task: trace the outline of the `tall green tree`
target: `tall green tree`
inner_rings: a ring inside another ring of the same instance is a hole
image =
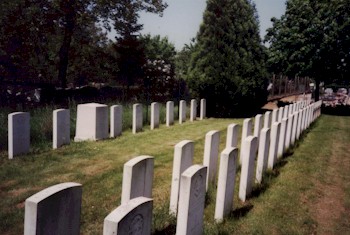
[[[208,0],[201,27],[197,37],[197,43],[192,54],[188,77],[188,82],[191,89],[194,94],[208,99],[208,114],[218,116],[231,116],[252,113],[263,104],[266,99],[266,74],[264,61],[265,57],[265,51],[259,36],[259,25],[255,7],[251,1],[245,0]]]
[[[146,60],[146,62],[143,67],[145,74],[143,86],[143,93],[147,95],[147,100],[153,100],[164,101],[170,98],[173,98],[175,92],[178,84],[175,78],[175,57],[176,53],[175,48],[173,44],[169,42],[167,37],[161,38],[159,35],[153,36],[149,35],[141,35],[139,39],[143,46]]]
[[[350,70],[350,0],[326,0],[322,1],[310,0],[287,0],[286,12],[280,19],[272,18],[273,27],[269,29],[265,41],[270,43],[268,64],[271,71],[285,73],[291,76],[298,75],[310,76],[316,80],[316,86],[315,99],[319,100],[319,85],[321,81],[327,82],[337,80],[349,80]]]

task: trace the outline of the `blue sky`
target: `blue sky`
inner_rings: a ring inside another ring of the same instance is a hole
[[[206,6],[206,0],[166,0],[168,6],[164,13],[162,18],[154,14],[146,13],[141,13],[140,16],[139,22],[143,24],[144,28],[141,33],[145,34],[149,33],[152,35],[156,35],[167,36],[170,42],[174,43],[177,50],[181,50],[184,45],[190,43],[191,38],[195,37],[199,29],[199,27],[202,21],[202,17]],[[265,30],[272,25],[270,20],[273,16],[278,18],[285,12],[285,0],[253,0],[256,5],[260,21],[260,33],[262,37],[265,35]]]

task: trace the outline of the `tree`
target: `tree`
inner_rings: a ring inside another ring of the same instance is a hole
[[[321,81],[329,82],[339,78],[344,79],[348,79],[350,72],[350,53],[350,0],[327,0],[323,1],[309,0],[287,0],[286,12],[280,19],[272,18],[273,27],[269,29],[265,41],[270,43],[268,63],[271,71],[278,72],[283,72],[291,76],[298,75],[314,77],[316,83],[315,99],[319,100],[319,85]]]
[[[139,32],[143,27],[143,25],[138,23],[139,13],[141,11],[145,11],[153,13],[162,14],[167,5],[162,2],[162,0],[125,0],[121,1],[117,0],[101,0],[99,10],[102,14],[106,27],[109,28],[109,20],[111,20],[116,33],[116,41],[115,48],[117,56],[118,71],[117,78],[122,84],[126,86],[127,96],[128,98],[130,95],[130,86],[134,85],[138,85],[142,83],[144,78],[144,72],[143,67],[146,62],[143,45],[138,38]]]
[[[245,0],[208,0],[201,27],[197,37],[197,43],[192,54],[188,77],[188,82],[193,94],[208,99],[208,114],[218,116],[230,116],[251,113],[262,106],[266,99],[266,74],[264,61],[265,57],[265,52],[259,36],[259,31],[258,20],[255,7],[251,1]]]
[[[88,57],[86,53],[91,52],[91,58],[96,51],[101,51],[101,42],[105,41],[106,35],[101,34],[96,26],[103,19],[105,28],[110,29],[109,22],[115,22],[115,26],[118,30],[123,31],[124,21],[126,19],[133,14],[138,17],[138,11],[145,11],[157,13],[161,13],[166,6],[161,0],[136,0],[132,1],[110,0],[51,0],[53,1],[41,0],[32,1],[24,0],[1,0],[0,5],[0,79],[7,79],[12,81],[16,79],[37,81],[43,78],[54,84],[60,83],[62,87],[66,87],[67,83],[67,75],[73,75],[77,73],[69,73],[75,65],[71,62],[75,62],[80,60],[74,57],[84,55]],[[122,11],[127,2],[132,2],[135,11],[130,15]],[[90,35],[85,32],[93,33],[93,35],[87,37],[87,40],[79,35]],[[98,37],[98,46],[94,45]],[[84,52],[78,50],[84,48]]]
[[[146,60],[146,62],[143,67],[145,72],[144,83],[144,91],[143,93],[148,95],[148,100],[165,100],[173,97],[175,91],[177,86],[177,82],[175,79],[175,57],[176,53],[175,48],[173,44],[169,42],[167,37],[162,38],[158,35],[151,37],[153,36],[149,35],[141,35],[139,39],[143,46]]]

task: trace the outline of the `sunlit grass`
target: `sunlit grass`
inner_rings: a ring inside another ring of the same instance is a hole
[[[224,149],[227,126],[232,123],[242,124],[243,119],[207,119],[203,121],[187,122],[169,127],[162,124],[159,129],[151,131],[146,125],[143,132],[133,135],[130,130],[125,130],[121,137],[102,141],[73,143],[56,150],[42,150],[35,154],[18,157],[11,161],[2,152],[0,165],[0,234],[23,234],[24,200],[31,195],[53,184],[72,181],[83,184],[83,196],[81,226],[81,234],[102,234],[103,218],[120,204],[123,164],[130,159],[139,155],[150,155],[155,157],[155,162],[153,196],[154,200],[153,221],[153,234],[174,234],[176,226],[176,219],[168,214],[174,145],[183,140],[187,139],[195,141],[195,149],[194,164],[201,164],[203,160],[205,134],[211,130],[220,130],[220,152]],[[315,217],[314,206],[319,200],[319,189],[317,185],[331,184],[330,175],[338,171],[344,181],[342,188],[345,194],[344,205],[350,210],[350,161],[341,161],[330,168],[330,156],[334,156],[339,160],[348,158],[348,149],[350,149],[350,118],[342,117],[322,116],[311,128],[302,135],[301,139],[277,164],[275,169],[266,173],[262,185],[255,185],[252,195],[245,204],[238,200],[239,172],[237,173],[233,212],[220,224],[215,223],[214,218],[216,191],[214,186],[209,188],[206,203],[204,229],[204,234],[310,234],[324,230]],[[331,229],[337,234],[344,234],[349,223],[345,213]],[[334,150],[335,142],[338,150],[335,155]]]

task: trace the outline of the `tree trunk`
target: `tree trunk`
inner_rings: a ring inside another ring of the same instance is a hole
[[[64,36],[62,44],[60,48],[59,55],[59,63],[58,80],[61,84],[61,88],[66,88],[67,84],[67,73],[69,58],[69,52],[71,44],[74,29],[75,25],[76,16],[75,9],[75,1],[77,0],[69,0],[67,1],[63,0],[61,7],[65,15]]]

